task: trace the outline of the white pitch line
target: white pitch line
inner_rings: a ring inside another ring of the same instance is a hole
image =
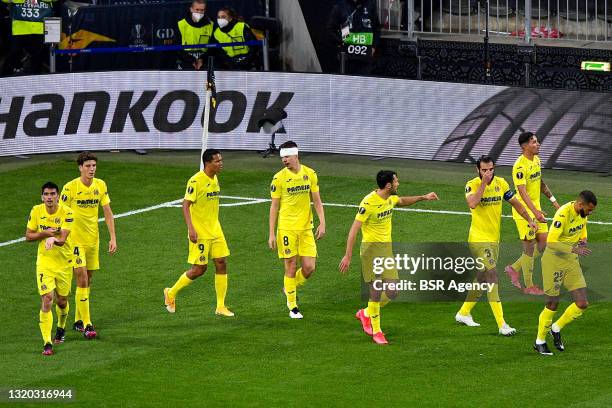
[[[182,198],[177,200],[174,200],[156,205],[147,207],[118,214],[114,214],[115,219],[129,216],[141,213],[155,210],[160,208],[169,207],[179,202],[182,202]],[[25,241],[25,237],[20,238],[0,243],[0,247],[7,246],[12,244],[21,242]],[[104,218],[99,218],[98,222],[104,221]]]
[[[115,219],[151,211],[162,208],[183,207],[175,204],[181,203],[184,199],[179,199],[159,204],[114,215]],[[227,207],[249,205],[270,202],[272,199],[257,198],[253,197],[225,196],[221,195],[220,198],[244,201],[246,202],[221,204],[221,206]],[[403,208],[394,208],[395,211],[453,215],[471,215],[471,213],[458,211],[438,210]],[[334,207],[357,208],[360,206],[352,204],[330,203],[323,203],[324,206]],[[6,246],[25,241],[24,237],[0,243],[0,247]],[[589,224],[608,225],[612,225],[612,222],[598,221],[589,221]],[[512,215],[501,215],[505,218],[512,218]],[[104,221],[104,218],[99,218],[98,222]]]

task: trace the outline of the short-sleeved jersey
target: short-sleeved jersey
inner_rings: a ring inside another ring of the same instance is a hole
[[[190,209],[192,223],[198,235],[198,239],[213,239],[223,237],[223,234],[219,220],[219,206],[220,186],[216,174],[212,179],[203,171],[199,171],[188,180],[184,199],[192,202]]]
[[[562,205],[556,212],[548,235],[547,242],[550,243],[558,243],[556,242],[571,244],[579,243],[579,241],[587,238],[587,225],[588,217],[583,218],[574,210],[574,201]]]
[[[32,207],[27,225],[27,229],[37,232],[41,232],[50,228],[55,228],[61,230],[67,230],[71,231],[73,229],[74,219],[73,211],[68,207],[60,203],[57,210],[54,214],[49,214],[44,203]],[[37,264],[37,269],[42,270],[56,271],[63,270],[70,266],[70,262],[72,258],[71,233],[63,246],[58,246],[54,245],[52,249],[46,251],[45,244],[46,239],[41,239],[38,245]]]
[[[283,230],[304,230],[313,228],[313,217],[311,205],[311,193],[319,192],[318,177],[314,170],[304,165],[300,165],[300,170],[296,173],[294,173],[286,167],[274,175],[270,188],[271,193],[271,197],[280,199],[280,204],[278,224],[278,229]]]
[[[509,200],[514,197],[514,193],[510,188],[508,183],[502,178],[496,176],[489,185],[486,186],[480,202],[474,209],[471,209],[472,219],[469,232],[468,242],[482,242],[497,243],[500,239],[500,233],[502,209],[503,200]],[[475,194],[481,185],[482,181],[478,176],[468,181],[465,187],[465,194],[466,198],[470,195]]]
[[[362,222],[361,230],[362,236],[362,242],[392,242],[392,220],[393,210],[399,201],[398,195],[391,195],[388,199],[384,199],[377,194],[375,190],[361,200],[355,220]]]
[[[99,230],[98,225],[99,211],[99,207],[110,204],[110,199],[106,183],[100,179],[94,178],[90,186],[85,186],[79,177],[65,184],[61,193],[61,201],[72,209],[75,216],[75,222],[71,236],[73,244],[77,246],[93,246],[99,244]]]
[[[526,209],[531,217],[534,218],[534,214],[532,212],[527,206],[518,191],[518,186],[524,185],[528,194],[536,209],[540,210],[541,180],[542,176],[541,169],[541,164],[539,156],[534,156],[533,160],[529,160],[522,154],[516,161],[512,170],[512,175],[514,184],[516,191],[516,197]],[[518,220],[522,218],[518,212],[513,207],[513,218]]]

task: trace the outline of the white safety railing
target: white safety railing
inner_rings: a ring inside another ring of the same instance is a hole
[[[489,18],[488,28],[491,35],[521,38],[528,42],[533,37],[552,39],[588,41],[612,41],[612,0],[434,0],[377,0],[378,14],[383,30],[406,33],[410,36],[421,33],[432,34],[484,35],[487,13]]]

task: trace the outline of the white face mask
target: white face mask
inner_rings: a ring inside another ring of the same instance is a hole
[[[192,17],[193,21],[197,23],[198,22],[204,17],[204,14],[202,13],[197,13],[193,12],[192,15]]]
[[[217,21],[218,26],[221,28],[222,28],[226,27],[229,23],[230,22],[226,19],[218,18]]]

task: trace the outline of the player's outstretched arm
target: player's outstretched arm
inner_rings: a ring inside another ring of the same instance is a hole
[[[431,192],[429,193],[424,195],[418,196],[410,196],[400,197],[397,205],[400,206],[409,206],[414,204],[417,202],[425,200],[429,201],[432,200],[437,200],[439,199],[436,193],[435,192]]]
[[[188,234],[189,238],[192,243],[197,243],[198,237],[197,233],[193,225],[190,212],[190,207],[192,204],[192,202],[188,200],[183,200],[182,209],[183,215],[188,228]]]
[[[541,190],[544,195],[550,200],[555,209],[559,209],[560,205],[545,182],[541,178]]]
[[[525,208],[515,196],[511,198],[508,201],[516,210],[528,223],[532,231],[536,232],[538,229],[538,227],[536,223],[530,216]]]
[[[326,224],[323,205],[319,192],[312,192],[312,199],[314,204],[315,210],[319,219],[319,224],[316,230],[316,239],[318,240],[322,238],[326,232]]]
[[[117,247],[115,229],[114,216],[110,204],[102,206],[104,212],[105,220],[109,233],[110,237],[109,244],[109,254],[113,254],[117,251]]]
[[[269,215],[269,234],[268,245],[270,249],[276,249],[276,235],[275,237],[277,219],[280,206],[280,198],[272,198],[271,203]]]
[[[341,261],[339,265],[339,271],[342,273],[346,273],[350,266],[352,255],[353,248],[358,232],[361,227],[362,223],[361,221],[355,220],[352,225],[348,235],[345,254]]]

